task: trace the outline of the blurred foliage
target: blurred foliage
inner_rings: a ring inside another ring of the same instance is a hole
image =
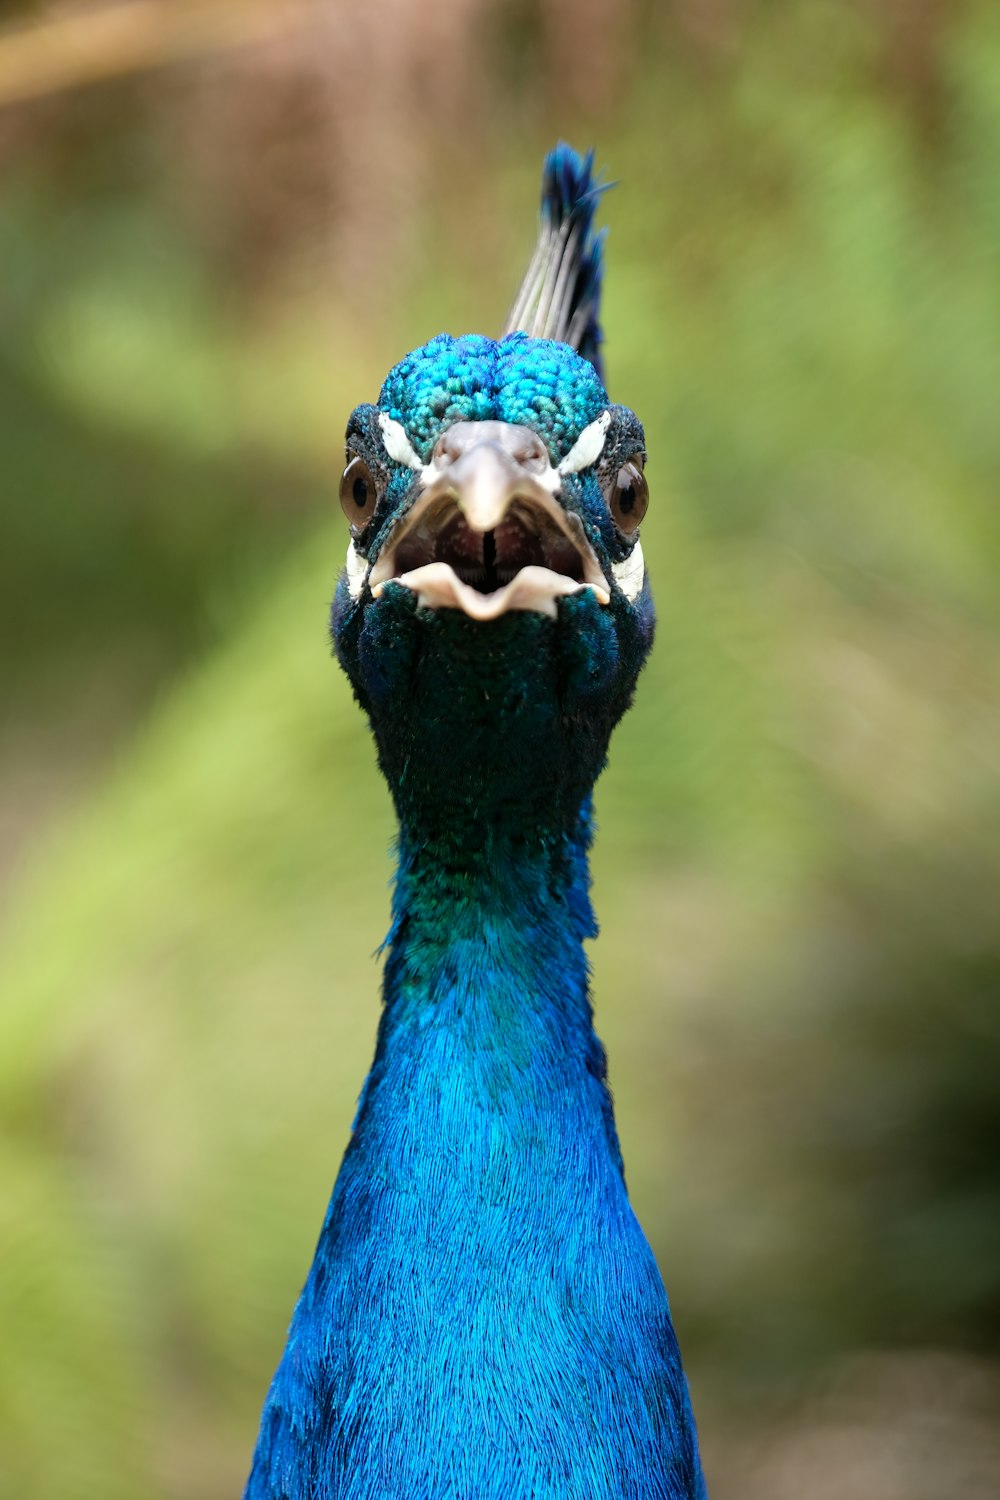
[[[442,103],[417,130],[403,50],[391,61],[412,140],[369,66],[363,82],[389,120],[366,161],[350,151],[327,181],[314,156],[328,93],[292,120],[276,105],[303,64],[301,44],[33,107],[11,121],[0,215],[0,621],[3,629],[0,817],[9,839],[1,963],[0,1496],[220,1497],[238,1492],[296,1288],[303,1279],[373,1042],[392,826],[364,725],[327,651],[324,616],[345,541],[333,496],[344,418],[400,353],[440,328],[498,327],[528,247],[540,156],[556,132],[597,145],[612,176],[606,321],[610,387],[646,420],[654,504],[643,535],[660,614],[657,646],[598,793],[596,993],[634,1201],[664,1265],[692,1381],[715,1500],[916,1500],[996,1494],[1000,1324],[1000,926],[996,918],[1000,849],[1000,429],[994,411],[1000,380],[1000,24],[992,8],[801,4],[612,9],[619,27],[600,88],[585,45],[565,53],[568,7],[467,4],[459,34],[481,81],[479,24],[499,59],[488,93],[470,92],[466,140]],[[293,234],[282,234],[287,198],[256,197],[236,142],[279,142],[277,177],[301,169]],[[342,59],[353,24],[335,4],[327,21]],[[583,6],[583,42],[604,23]]]

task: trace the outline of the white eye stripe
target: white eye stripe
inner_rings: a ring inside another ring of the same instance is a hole
[[[630,555],[620,563],[613,563],[610,570],[614,580],[630,602],[634,601],[641,592],[645,577],[644,561],[640,542],[636,541],[635,545]]]
[[[605,410],[600,417],[583,429],[573,446],[558,466],[558,473],[563,474],[576,473],[592,465],[600,455],[604,447],[607,432],[611,419],[611,410]]]
[[[385,449],[390,458],[410,468],[418,470],[424,466],[414,449],[402,425],[384,413],[380,413],[378,421],[382,432]]]

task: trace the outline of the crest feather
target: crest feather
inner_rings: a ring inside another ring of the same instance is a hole
[[[605,230],[594,233],[594,217],[600,198],[610,185],[594,179],[594,150],[582,156],[562,141],[544,159],[539,230],[534,253],[507,320],[504,334],[520,330],[534,337],[553,339],[569,345],[592,363],[603,381],[600,347],[603,338],[599,320]]]

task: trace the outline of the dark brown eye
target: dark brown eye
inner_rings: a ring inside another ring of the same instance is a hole
[[[373,516],[377,498],[375,482],[367,465],[361,457],[355,455],[348,463],[340,481],[340,504],[353,530],[361,530]]]
[[[635,531],[646,513],[649,499],[647,483],[638,461],[629,461],[618,472],[609,499],[611,514],[620,531],[627,535]]]

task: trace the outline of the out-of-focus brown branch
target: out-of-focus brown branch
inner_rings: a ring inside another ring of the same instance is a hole
[[[259,43],[297,23],[315,8],[315,0],[136,0],[132,4],[105,6],[31,25],[0,31],[0,108],[110,78],[157,67],[185,57]]]

